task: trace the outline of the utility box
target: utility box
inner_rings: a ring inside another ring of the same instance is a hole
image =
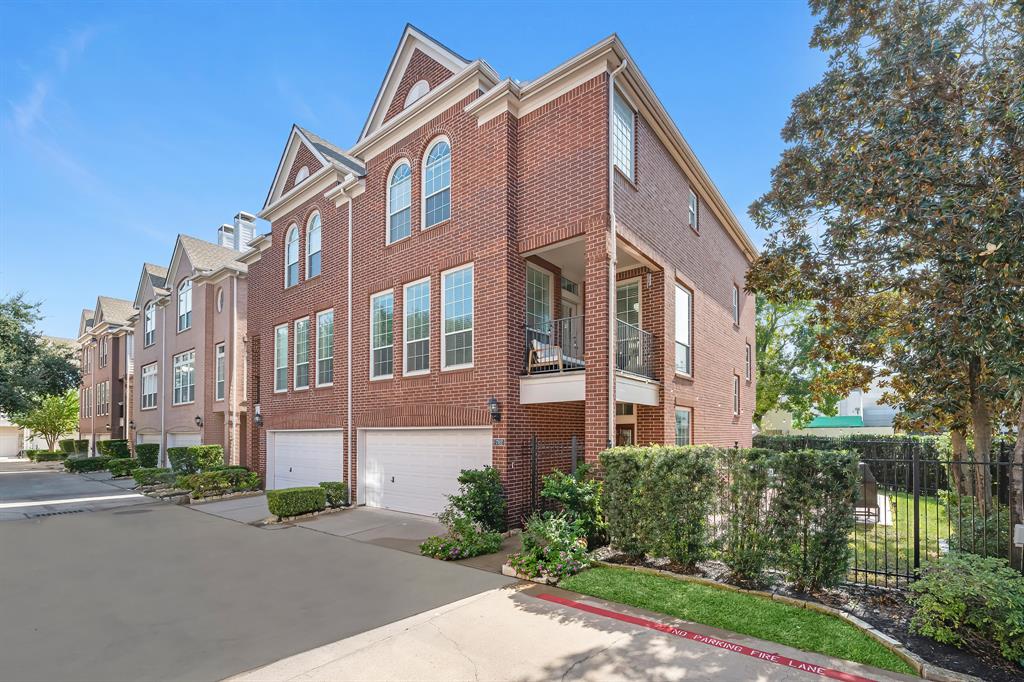
[[[1014,528],[1013,541],[1014,545],[1019,546],[1024,546],[1024,524],[1015,524]]]

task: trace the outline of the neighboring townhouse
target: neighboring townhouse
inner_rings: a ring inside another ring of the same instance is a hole
[[[611,443],[751,444],[754,397],[754,299],[743,291],[745,272],[757,251],[617,37],[608,38],[531,82],[501,79],[485,61],[465,59],[415,28],[407,26],[356,144],[347,151],[294,125],[260,216],[271,222],[271,233],[256,238],[242,260],[249,265],[249,393],[253,416],[251,466],[265,473],[268,489],[345,479],[355,502],[428,515],[442,509],[461,469],[492,465],[501,472],[515,522],[534,505],[540,477],[553,468],[571,468],[574,454],[590,462]]]
[[[79,438],[89,440],[90,453],[96,454],[96,441],[128,438],[128,425],[132,418],[131,399],[132,394],[133,328],[129,321],[135,311],[131,301],[103,296],[98,296],[94,310],[84,309],[80,319],[78,342],[82,375],[80,390]]]
[[[178,236],[167,268],[145,263],[134,300],[137,311],[132,323],[140,343],[134,378],[138,386],[134,407],[134,443],[160,443],[162,462],[166,464],[166,448],[202,444],[223,445],[226,463],[238,463],[247,457],[244,351],[247,299],[246,266],[238,261],[245,243],[254,235],[252,214],[240,212],[232,223],[220,226],[217,244],[183,234]]]

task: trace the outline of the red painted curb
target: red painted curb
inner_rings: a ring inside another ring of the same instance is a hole
[[[786,657],[781,655],[750,648],[743,645],[703,635],[650,620],[616,612],[549,594],[543,593],[534,596],[540,599],[647,628],[675,636],[739,653],[750,657],[824,677],[849,682],[878,682],[871,679]]]

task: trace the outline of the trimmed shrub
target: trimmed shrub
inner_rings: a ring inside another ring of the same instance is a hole
[[[63,439],[59,441],[59,446],[62,452],[68,454],[72,454],[76,452],[74,439]]]
[[[261,480],[259,473],[249,471],[244,467],[225,467],[198,473],[179,475],[175,481],[175,487],[188,490],[197,498],[234,492],[256,490],[260,488]]]
[[[270,512],[279,518],[299,515],[324,510],[326,506],[326,494],[323,488],[316,486],[309,486],[272,490],[267,491],[267,501]]]
[[[913,594],[911,600],[917,610],[911,621],[913,631],[959,647],[984,648],[997,647],[1003,657],[1024,665],[1024,576],[1010,567],[1006,559],[988,558],[968,553],[952,552],[925,566],[920,579],[909,586]]]
[[[153,468],[157,466],[159,459],[160,445],[157,443],[141,443],[136,445],[136,457],[140,466],[148,468]]]
[[[490,554],[500,551],[503,536],[498,532],[481,530],[478,525],[466,516],[457,514],[448,519],[448,532],[443,536],[433,536],[424,541],[419,547],[421,554],[443,560],[458,560],[485,554]]]
[[[171,470],[166,468],[148,467],[141,467],[135,469],[131,474],[139,486],[149,485],[153,485],[159,482],[158,476],[162,474],[172,474]]]
[[[103,456],[95,457],[69,457],[64,460],[64,466],[67,471],[72,473],[91,472],[106,470],[111,458]]]
[[[572,475],[557,471],[544,477],[540,496],[555,502],[572,523],[579,522],[587,539],[588,547],[594,549],[605,542],[607,524],[604,518],[601,505],[602,483],[590,476],[590,466],[582,463]]]
[[[723,453],[721,479],[722,488],[719,499],[722,506],[720,516],[726,519],[721,538],[721,559],[731,570],[733,580],[740,583],[759,584],[763,582],[765,571],[770,562],[773,543],[769,525],[767,501],[772,485],[771,469],[774,452],[763,448],[729,449]]]
[[[334,508],[339,508],[348,504],[348,486],[343,482],[320,482],[320,487],[324,489],[325,493],[327,506]]]
[[[476,470],[463,470],[458,477],[460,491],[458,495],[449,496],[450,503],[454,508],[487,531],[504,531],[506,527],[506,502],[499,472],[495,468],[489,466]]]
[[[31,460],[37,462],[60,461],[66,457],[65,453],[57,451],[43,450],[29,450],[24,453]]]
[[[113,477],[119,477],[130,476],[135,469],[139,468],[138,462],[131,458],[111,458],[108,464],[108,468]]]
[[[219,445],[201,445],[199,446],[177,447],[167,449],[167,453],[172,469],[179,474],[191,474],[215,468],[224,466],[223,447]]]
[[[509,556],[509,562],[515,570],[532,578],[543,577],[558,579],[577,573],[589,565],[586,552],[586,541],[584,524],[579,521],[573,521],[564,513],[535,514],[529,518],[522,532],[522,551]]]
[[[632,559],[642,558],[644,554],[644,544],[641,536],[644,514],[641,502],[643,495],[641,476],[651,455],[650,449],[634,446],[620,446],[600,452],[599,458],[604,477],[602,496],[602,505],[605,511],[609,540],[612,545]]]
[[[127,458],[131,456],[129,445],[127,440],[115,439],[117,440],[106,440],[97,442],[97,449],[100,455],[115,458]]]
[[[188,454],[188,447],[171,447],[167,449],[167,457],[172,470],[177,473],[194,473],[194,468]]]
[[[74,452],[80,454],[87,454],[89,449],[89,439],[80,439],[78,440],[74,440]]]

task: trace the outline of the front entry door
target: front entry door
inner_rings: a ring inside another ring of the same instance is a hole
[[[631,424],[621,424],[616,426],[616,446],[624,446],[633,445],[635,441],[635,426]]]

